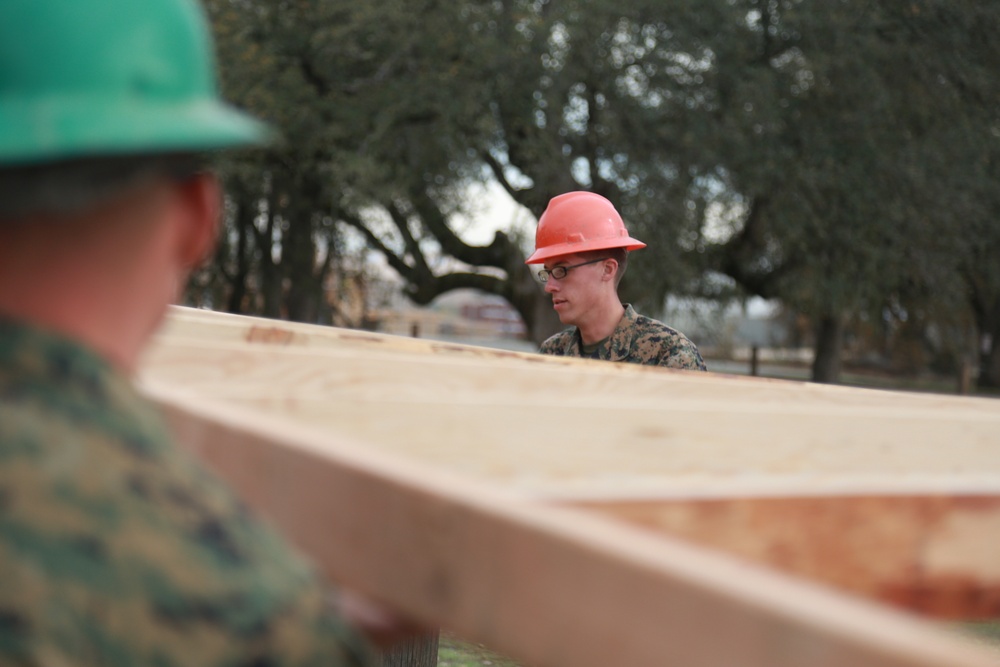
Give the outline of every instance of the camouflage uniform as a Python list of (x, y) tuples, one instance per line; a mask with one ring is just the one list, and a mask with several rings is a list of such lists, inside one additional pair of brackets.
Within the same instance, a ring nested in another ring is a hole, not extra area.
[(309, 568), (284, 548), (282, 541), (250, 516), (228, 492), (182, 452), (170, 445), (154, 409), (137, 395), (129, 383), (95, 355), (66, 340), (0, 318), (0, 588), (0, 665), (204, 666), (370, 665), (369, 648), (326, 609), (326, 593)]
[(572, 327), (552, 336), (542, 343), (540, 353), (561, 356), (574, 356), (692, 370), (707, 370), (697, 347), (681, 333), (656, 320), (637, 314), (631, 305), (625, 303), (625, 313), (614, 332), (602, 342), (593, 354), (585, 354), (577, 327)]

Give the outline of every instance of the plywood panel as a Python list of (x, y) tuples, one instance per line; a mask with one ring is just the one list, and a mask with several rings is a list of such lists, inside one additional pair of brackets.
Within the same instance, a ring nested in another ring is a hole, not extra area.
[(143, 378), (352, 438), (372, 449), (484, 483), (535, 501), (570, 505), (705, 544), (890, 603), (944, 617), (1000, 616), (1000, 573), (993, 557), (1000, 547), (1000, 408), (996, 401), (758, 380), (597, 362), (551, 363), (538, 355), (468, 353), (461, 345), (437, 349), (425, 341), (382, 338), (278, 322), (273, 329), (292, 333), (252, 339), (248, 332), (270, 326), (254, 320), (186, 312), (183, 327), (175, 321), (144, 360)]
[(173, 340), (148, 354), (143, 373), (219, 398), (295, 417), (320, 426), (334, 426), (379, 447), (479, 475), (535, 493), (553, 497), (771, 493), (778, 489), (812, 491), (936, 491), (993, 492), (1000, 490), (1000, 411), (995, 401), (848, 389), (790, 382), (754, 383), (732, 378), (684, 372), (605, 373), (622, 365), (595, 362), (584, 367), (556, 367), (514, 362), (389, 355), (338, 350), (282, 349)]
[(161, 332), (161, 337), (191, 338), (203, 341), (242, 342), (280, 347), (334, 347), (340, 349), (364, 350), (370, 352), (400, 352), (476, 358), (518, 358), (542, 363), (573, 364), (576, 360), (555, 358), (485, 347), (390, 335), (366, 331), (317, 326), (257, 317), (240, 316), (212, 311), (173, 306)]
[(915, 495), (746, 497), (660, 501), (579, 502), (568, 505), (716, 548), (789, 572), (936, 618), (1000, 618), (1000, 561), (994, 536), (1000, 535), (1000, 496), (929, 494)]
[(982, 667), (999, 664), (997, 655), (945, 634), (930, 625), (728, 557), (573, 510), (558, 509), (352, 443), (331, 433), (303, 427), (294, 421), (250, 413), (149, 382), (146, 391), (163, 406), (182, 441), (224, 476), (252, 505), (271, 519), (319, 563), (333, 580), (345, 582), (428, 623), (452, 629), (538, 667), (600, 667), (622, 664), (638, 667), (710, 667), (739, 664), (745, 667)]

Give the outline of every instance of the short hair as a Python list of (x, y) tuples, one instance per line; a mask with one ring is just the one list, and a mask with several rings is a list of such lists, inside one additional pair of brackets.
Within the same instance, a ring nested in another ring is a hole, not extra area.
[(0, 221), (17, 219), (37, 215), (65, 215), (84, 211), (91, 207), (139, 185), (161, 177), (184, 180), (206, 169), (207, 162), (202, 155), (188, 153), (179, 154), (121, 156), (85, 158), (35, 165), (0, 166)]
[(608, 258), (615, 259), (618, 265), (615, 277), (615, 286), (617, 290), (628, 267), (628, 258), (629, 254), (628, 250), (622, 247), (590, 251), (581, 254), (584, 258), (594, 260), (602, 258)]

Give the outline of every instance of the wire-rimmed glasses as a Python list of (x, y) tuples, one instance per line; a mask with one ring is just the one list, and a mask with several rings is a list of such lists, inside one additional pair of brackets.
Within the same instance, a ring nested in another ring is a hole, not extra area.
[(550, 269), (543, 269), (537, 272), (542, 283), (547, 282), (550, 277), (560, 280), (564, 279), (570, 270), (579, 267), (603, 261), (611, 258), (604, 257), (569, 266), (557, 266)]

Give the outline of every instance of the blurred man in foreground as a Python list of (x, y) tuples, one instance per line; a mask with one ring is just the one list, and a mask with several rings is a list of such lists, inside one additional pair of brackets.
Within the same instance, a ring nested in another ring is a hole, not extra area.
[(371, 652), (366, 642), (328, 609), (325, 588), (284, 543), (243, 510), (230, 493), (169, 442), (159, 418), (128, 382), (140, 352), (193, 269), (210, 254), (217, 232), (221, 193), (216, 179), (204, 171), (201, 155), (207, 150), (263, 143), (267, 128), (218, 101), (207, 25), (194, 0), (3, 0), (0, 4), (0, 574), (0, 663), (22, 665), (368, 665)]

